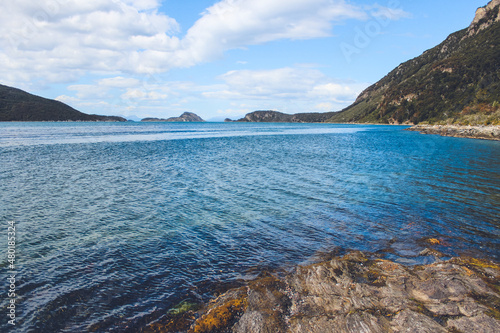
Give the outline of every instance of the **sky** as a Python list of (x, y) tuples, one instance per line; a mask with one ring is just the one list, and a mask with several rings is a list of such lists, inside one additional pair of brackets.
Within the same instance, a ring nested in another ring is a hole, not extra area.
[(237, 119), (254, 110), (273, 110), (289, 113), (338, 111), (350, 105), (363, 90), (380, 79), (400, 64), (439, 44), (451, 33), (467, 27), (473, 20), (476, 9), (487, 4), (487, 0), (224, 0), (15, 0), (0, 0), (0, 84), (16, 87), (40, 96), (58, 100), (88, 114), (117, 115), (134, 120), (150, 117), (166, 118), (178, 116), (184, 112), (194, 112), (206, 120), (219, 121), (226, 118)]

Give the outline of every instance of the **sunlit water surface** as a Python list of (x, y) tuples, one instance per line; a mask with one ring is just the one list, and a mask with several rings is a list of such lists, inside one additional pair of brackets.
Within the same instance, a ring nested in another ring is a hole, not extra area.
[(438, 137), (403, 131), (404, 127), (307, 124), (185, 123), (1, 123), (0, 128), (0, 217), (4, 231), (0, 234), (2, 293), (7, 291), (7, 223), (15, 220), (17, 231), (17, 324), (14, 329), (7, 324), (7, 298), (2, 298), (0, 332), (132, 332), (161, 316), (184, 300), (195, 302), (205, 301), (226, 285), (253, 277), (264, 269), (288, 269), (296, 264), (304, 263), (320, 252), (354, 249), (369, 251), (406, 264), (429, 263), (433, 258), (419, 255), (431, 237), (441, 242), (433, 247), (449, 256), (464, 254), (500, 259), (500, 142)]

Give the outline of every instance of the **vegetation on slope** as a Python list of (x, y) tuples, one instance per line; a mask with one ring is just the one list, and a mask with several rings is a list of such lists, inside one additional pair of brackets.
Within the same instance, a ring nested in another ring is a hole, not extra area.
[(500, 38), (499, 5), (495, 3), (493, 8), (490, 3), (486, 15), (466, 29), (453, 33), (442, 43), (419, 56), (400, 65), (381, 80), (364, 91), (358, 98), (355, 103), (341, 112), (333, 115), (329, 122), (420, 123), (500, 124)]
[(30, 94), (22, 90), (2, 85), (0, 85), (0, 121), (126, 121), (126, 119), (119, 117), (107, 116), (91, 115), (80, 112), (61, 102), (44, 98)]

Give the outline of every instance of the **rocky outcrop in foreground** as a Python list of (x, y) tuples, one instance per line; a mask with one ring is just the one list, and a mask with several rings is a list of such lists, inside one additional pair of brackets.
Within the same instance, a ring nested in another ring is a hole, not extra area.
[(417, 125), (407, 129), (407, 130), (412, 131), (417, 131), (423, 134), (436, 134), (445, 136), (480, 139), (495, 140), (500, 140), (500, 126), (467, 126), (445, 125)]
[[(293, 272), (283, 277), (266, 274), (244, 287), (228, 291), (210, 303), (200, 312), (188, 311), (147, 327), (149, 332), (228, 332), (241, 333), (264, 332), (335, 332), (339, 333), (350, 332), (500, 332), (500, 266), (490, 261), (467, 258), (455, 258), (448, 261), (437, 261), (433, 264), (423, 266), (407, 267), (391, 261), (379, 259), (370, 259), (362, 252), (353, 252), (342, 257), (336, 257), (331, 260), (307, 266), (300, 266)], [(430, 254), (437, 254), (432, 250), (426, 250)]]

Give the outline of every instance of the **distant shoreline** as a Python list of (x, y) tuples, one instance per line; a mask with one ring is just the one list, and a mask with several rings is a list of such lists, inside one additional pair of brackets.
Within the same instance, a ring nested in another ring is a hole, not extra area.
[(417, 131), (423, 134), (435, 134), (443, 136), (488, 140), (500, 141), (500, 126), (473, 126), (451, 125), (416, 125), (409, 128), (405, 130), (412, 131)]

